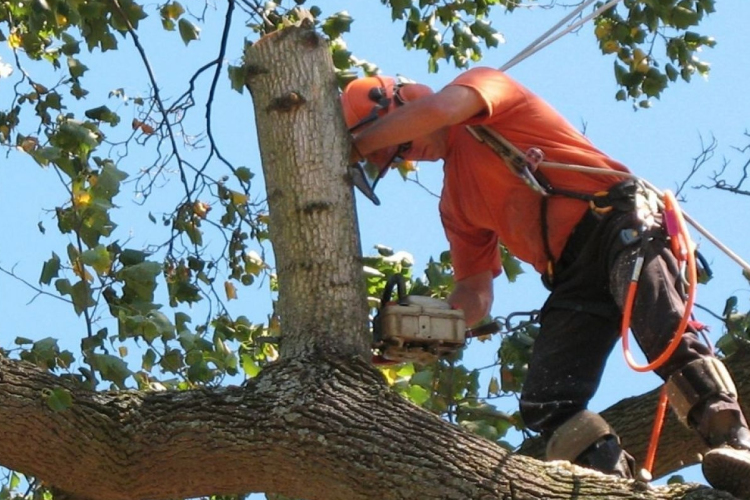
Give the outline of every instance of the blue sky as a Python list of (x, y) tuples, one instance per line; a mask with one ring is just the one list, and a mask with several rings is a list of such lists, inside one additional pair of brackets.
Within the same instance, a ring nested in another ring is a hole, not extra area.
[[(702, 54), (713, 65), (709, 78), (673, 84), (650, 110), (633, 111), (629, 103), (616, 102), (612, 58), (600, 55), (591, 25), (567, 36), (512, 68), (508, 73), (547, 100), (590, 137), (597, 146), (661, 188), (674, 188), (685, 177), (700, 149), (700, 140), (718, 139), (717, 157), (692, 184), (700, 184), (711, 169), (718, 169), (724, 156), (733, 163), (735, 179), (744, 159), (732, 149), (750, 143), (743, 133), (748, 129), (750, 65), (746, 22), (750, 17), (749, 2), (718, 3), (718, 10), (699, 30), (718, 39), (717, 47)], [(0, 197), (9, 208), (0, 226), (6, 236), (0, 243), (0, 264), (36, 284), (42, 263), (52, 251), (65, 252), (49, 210), (65, 198), (54, 175), (17, 154), (0, 158)], [(437, 198), (392, 172), (377, 187), (383, 205), (376, 207), (358, 195), (363, 251), (368, 254), (377, 243), (413, 253), (418, 270), (447, 247), (437, 212)], [(378, 64), (385, 74), (401, 74), (439, 89), (459, 73), (444, 63), (437, 74), (428, 74), (425, 54), (405, 51), (400, 44), (402, 25), (390, 23), (390, 12), (376, 1), (320, 1), (326, 14), (347, 9), (355, 20), (347, 40), (353, 54)], [(74, 350), (84, 326), (67, 305), (41, 296), (28, 305), (35, 293), (9, 277), (0, 275), (4, 299), (0, 303), (0, 347), (10, 347), (17, 334), (33, 338), (59, 337)], [(208, 12), (211, 23), (204, 28), (201, 41), (184, 53), (179, 37), (153, 30), (142, 36), (165, 96), (177, 96), (184, 90), (183, 79), (215, 54), (216, 26), (224, 12)], [(232, 162), (260, 171), (250, 96), (229, 91), (227, 80), (221, 79), (222, 95), (217, 99), (214, 115), (219, 144)], [(728, 196), (705, 190), (688, 192), (684, 209), (746, 259), (750, 258), (747, 242), (749, 199)], [(482, 65), (499, 67), (565, 14), (561, 10), (521, 9), (509, 16), (498, 12), (492, 18), (493, 26), (505, 36), (506, 44), (486, 52)], [(740, 308), (747, 310), (750, 292), (737, 267), (706, 241), (701, 248), (713, 266), (717, 278), (698, 292), (698, 303), (720, 312), (728, 295), (738, 295)], [(625, 367), (617, 345), (591, 409), (601, 410), (625, 397), (648, 391), (660, 383), (656, 376), (638, 374)], [(91, 91), (104, 95), (113, 88), (123, 87), (132, 95), (147, 93), (143, 70), (131, 56), (118, 54), (82, 56), (92, 70), (108, 60)], [(540, 307), (546, 295), (536, 274), (530, 269), (512, 286), (502, 276), (496, 280), (493, 316)], [(152, 233), (144, 211), (132, 210), (127, 187), (119, 200), (127, 209), (116, 215), (119, 237), (143, 245)], [(268, 295), (262, 290), (241, 290), (237, 307), (256, 321), (262, 321), (268, 312)], [(470, 346), (464, 360), (471, 366), (484, 366), (493, 363), (499, 339)], [(418, 178), (434, 193), (441, 189), (441, 165), (422, 164)], [(228, 54), (231, 63), (238, 61), (246, 31), (237, 22)], [(121, 167), (132, 173), (149, 161), (136, 155), (124, 160)], [(10, 81), (0, 79), (0, 100), (7, 102)], [(130, 122), (129, 109), (119, 106), (125, 122)], [(713, 322), (713, 341), (720, 335), (721, 327)], [(41, 220), (48, 229), (44, 236), (36, 228)], [(0, 55), (7, 62), (11, 56), (3, 46)], [(686, 476), (693, 480), (702, 480), (694, 470)], [(506, 410), (515, 411), (515, 401), (509, 399)]]

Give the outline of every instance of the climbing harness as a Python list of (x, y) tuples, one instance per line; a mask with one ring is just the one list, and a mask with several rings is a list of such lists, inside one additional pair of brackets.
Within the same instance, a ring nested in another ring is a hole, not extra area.
[[(608, 193), (599, 193), (589, 194), (560, 189), (552, 186), (542, 170), (556, 170), (576, 172), (601, 176), (610, 176), (640, 182), (659, 199), (663, 199), (665, 194), (648, 181), (630, 172), (594, 167), (553, 162), (544, 159), (535, 162), (529, 161), (528, 157), (536, 158), (539, 154), (538, 148), (531, 148), (528, 152), (523, 152), (496, 131), (484, 126), (466, 126), (468, 132), (479, 141), (488, 145), (505, 163), (514, 174), (520, 178), (535, 191), (545, 197), (553, 194), (575, 198), (589, 202), (591, 208), (600, 213), (607, 208), (609, 201)], [(686, 212), (681, 210), (681, 217), (683, 221), (690, 225), (742, 268), (746, 273), (750, 274), (750, 265), (700, 224)], [(698, 260), (705, 262), (699, 255)]]

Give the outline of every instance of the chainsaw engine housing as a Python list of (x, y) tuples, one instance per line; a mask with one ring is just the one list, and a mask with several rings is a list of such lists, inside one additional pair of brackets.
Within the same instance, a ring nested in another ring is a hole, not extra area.
[(375, 319), (375, 347), (380, 350), (383, 357), (389, 360), (399, 362), (414, 361), (422, 363), (434, 362), (438, 358), (462, 348), (465, 344), (465, 323), (463, 311), (451, 309), (446, 302), (428, 297), (416, 296), (408, 296), (397, 303), (388, 303), (382, 307)]

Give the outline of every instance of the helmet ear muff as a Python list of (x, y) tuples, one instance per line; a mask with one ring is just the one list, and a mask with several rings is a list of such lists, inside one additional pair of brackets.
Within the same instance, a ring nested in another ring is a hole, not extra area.
[(360, 78), (351, 82), (345, 87), (341, 99), (346, 123), (350, 130), (358, 128), (372, 121), (387, 112), (392, 103), (394, 89), (397, 85), (394, 78), (382, 76)]
[(391, 100), (385, 87), (372, 87), (368, 93), (368, 99), (381, 109), (388, 109)]

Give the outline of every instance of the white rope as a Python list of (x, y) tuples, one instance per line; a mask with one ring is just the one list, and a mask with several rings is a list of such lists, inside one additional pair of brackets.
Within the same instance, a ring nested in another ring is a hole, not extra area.
[(586, 1), (553, 27), (535, 40), (499, 69), (506, 71), (520, 62), (542, 49), (554, 42), (563, 36), (577, 29), (585, 23), (601, 14), (601, 13), (617, 4), (621, 0), (611, 0), (587, 16), (569, 26), (564, 30), (550, 39), (542, 41), (586, 7), (596, 0), (586, 0)]
[(591, 4), (598, 0), (587, 0), (580, 5), (556, 24), (529, 44), (501, 68), (504, 71), (526, 57), (526, 52), (535, 47), (549, 36)]

